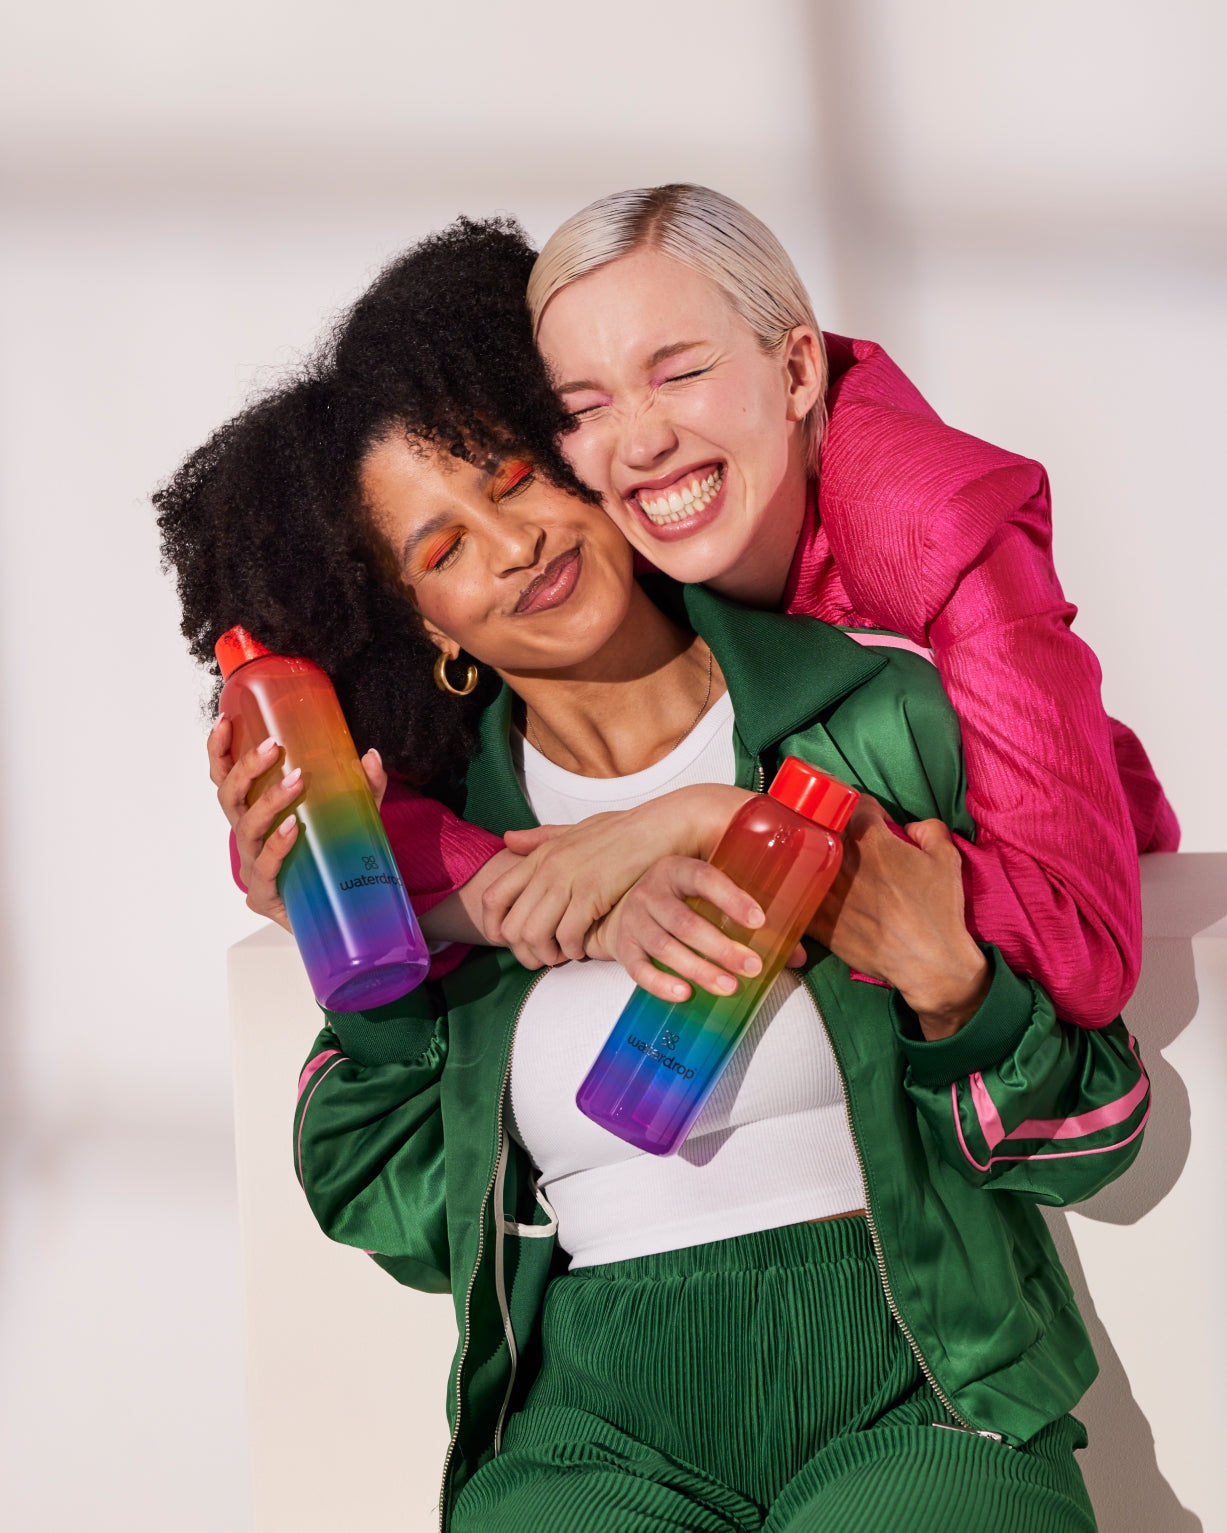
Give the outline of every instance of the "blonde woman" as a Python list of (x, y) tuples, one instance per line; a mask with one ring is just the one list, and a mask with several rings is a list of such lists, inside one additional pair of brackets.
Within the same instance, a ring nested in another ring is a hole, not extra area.
[[(962, 726), (976, 841), (958, 838), (970, 928), (999, 942), (1013, 966), (1043, 982), (1066, 1020), (1095, 1028), (1116, 1015), (1134, 988), (1141, 949), (1137, 850), (1174, 850), (1178, 826), (1136, 737), (1103, 713), (1097, 659), (1069, 627), (1075, 609), (1065, 600), (1051, 561), (1049, 486), (1042, 466), (947, 427), (878, 345), (821, 333), (801, 279), (774, 235), (741, 205), (705, 187), (676, 185), (622, 192), (599, 200), (563, 224), (542, 249), (527, 288), (537, 339), (574, 427), (561, 441), (565, 455), (639, 553), (677, 580), (700, 583), (750, 606), (807, 614), (854, 629), (884, 629), (933, 660)], [(388, 806), (394, 846), (430, 901), (474, 878), (485, 890), (486, 940), (510, 940), (530, 962), (580, 954), (584, 928), (614, 891), (592, 888), (592, 851), (579, 831), (550, 847), (542, 834), (509, 839), (530, 860), (496, 880), (495, 839), (447, 818), (448, 870), (421, 851), (439, 843), (439, 809), (395, 790)], [(824, 911), (824, 933), (876, 921), (856, 891), (836, 890)], [(875, 850), (889, 876), (906, 880), (923, 854), (875, 830)], [(463, 934), (442, 911), (439, 934)]]

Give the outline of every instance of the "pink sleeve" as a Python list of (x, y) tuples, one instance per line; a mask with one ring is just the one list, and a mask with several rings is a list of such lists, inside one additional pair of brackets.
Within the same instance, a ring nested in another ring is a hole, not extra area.
[[(391, 779), (380, 810), (385, 830), (416, 914), (420, 917), (469, 881), (504, 844), (499, 837), (459, 818), (441, 804)], [(452, 943), (433, 955), (428, 978), (438, 978), (454, 969), (471, 949), (466, 944)]]
[(1043, 538), (1037, 540), (1022, 520), (998, 526), (974, 564), (963, 573), (927, 631), (946, 690), (962, 724), (970, 810), (979, 828), (976, 845), (961, 842), (969, 928), (1000, 947), (1012, 967), (1032, 975), (1047, 988), (1060, 1015), (1082, 1026), (1103, 1026), (1119, 1012), (1135, 986), (1140, 959), (1141, 931), (1137, 844), (1115, 757), (1111, 724), (1101, 707), (1099, 666), (1091, 650), (1069, 630), (1075, 610), (1064, 598)]
[(811, 505), (786, 594), (789, 607), (833, 622), (891, 629), (932, 648), (946, 689), (961, 722), (971, 811), (978, 825), (977, 845), (962, 843), (969, 926), (1047, 988), (1062, 1016), (1085, 1027), (1103, 1025), (1119, 1011), (1135, 985), (1140, 958), (1139, 850), (1174, 850), (1179, 827), (1138, 741), (1103, 713), (1096, 657), (1068, 627), (1075, 610), (1064, 598), (1050, 557), (1051, 521), (1047, 478), (1042, 466), (945, 426), (878, 346), (827, 336), (842, 371), (832, 388), (817, 507)]
[(391, 779), (381, 807), (381, 818), (415, 912), (421, 916), (469, 881), (490, 858), (504, 847), (502, 839), (479, 827), (459, 819), (443, 805)]
[[(391, 779), (381, 807), (381, 817), (413, 908), (419, 918), (468, 881), (504, 845), (501, 839), (479, 827), (460, 820), (443, 805)], [(452, 943), (433, 956), (428, 978), (437, 978), (455, 968), (470, 949), (464, 944)], [(230, 837), (231, 866), (235, 882), (243, 890), (234, 833)]]

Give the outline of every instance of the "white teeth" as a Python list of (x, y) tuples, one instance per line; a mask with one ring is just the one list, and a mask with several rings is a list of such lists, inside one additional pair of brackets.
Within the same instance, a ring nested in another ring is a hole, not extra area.
[(641, 509), (655, 525), (663, 525), (683, 519), (705, 508), (719, 491), (723, 478), (723, 466), (713, 470), (702, 479), (692, 479), (680, 491), (675, 487), (655, 499), (649, 500), (641, 494), (638, 498)]

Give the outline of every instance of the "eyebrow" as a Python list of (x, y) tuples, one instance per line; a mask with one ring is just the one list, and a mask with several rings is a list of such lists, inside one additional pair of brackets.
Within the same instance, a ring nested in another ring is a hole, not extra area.
[[(644, 371), (649, 371), (665, 360), (690, 350), (702, 344), (700, 340), (689, 340), (672, 343), (658, 348), (647, 360), (644, 366)], [(560, 395), (587, 390), (600, 391), (599, 385), (588, 380), (578, 380), (562, 384), (557, 391)]]

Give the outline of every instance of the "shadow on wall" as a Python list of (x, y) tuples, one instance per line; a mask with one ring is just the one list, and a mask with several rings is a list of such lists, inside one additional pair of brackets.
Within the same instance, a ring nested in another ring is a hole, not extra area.
[[(1036, 257), (1106, 238), (1091, 207), (1071, 233), (1068, 209), (1054, 208), (1050, 218), (1033, 204), (1013, 222), (999, 207), (991, 217), (975, 206), (945, 205), (937, 221), (919, 230), (913, 214), (899, 199), (889, 158), (896, 149), (888, 71), (876, 51), (873, 20), (883, 7), (861, 8), (816, 0), (804, 8), (820, 168), (816, 194), (827, 233), (834, 293), (832, 327), (879, 340), (896, 356), (905, 356), (919, 334), (916, 279), (920, 237), (989, 241), (995, 253), (1022, 247)], [(1199, 1006), (1192, 939), (1227, 914), (1227, 856), (1189, 880), (1191, 856), (1178, 858), (1146, 858), (1146, 963), (1126, 1016), (1151, 1075), (1154, 1106), (1139, 1160), (1124, 1177), (1078, 1209), (1078, 1216), (1102, 1225), (1135, 1226), (1162, 1203), (1185, 1171), (1192, 1143), (1190, 1092), (1163, 1053), (1193, 1021)], [(1184, 1506), (1158, 1466), (1153, 1429), (1094, 1301), (1068, 1214), (1046, 1209), (1050, 1231), (1068, 1273), (1100, 1363), (1100, 1376), (1076, 1412), (1089, 1428), (1090, 1448), (1080, 1459), (1103, 1533), (1203, 1533), (1202, 1517)], [(1139, 1228), (1138, 1242), (1154, 1238)]]
[[(1168, 1195), (1187, 1166), (1192, 1138), (1189, 1093), (1182, 1078), (1163, 1055), (1196, 1016), (1199, 1004), (1192, 939), (1227, 915), (1227, 856), (1185, 854), (1144, 858), (1144, 920), (1147, 936), (1144, 967), (1125, 1017), (1137, 1039), (1151, 1079), (1153, 1104), (1142, 1153), (1128, 1173), (1078, 1208), (1079, 1215), (1104, 1224), (1135, 1226)], [(1152, 1427), (1134, 1395), (1126, 1370), (1096, 1307), (1066, 1214), (1046, 1209), (1048, 1225), (1071, 1281), (1100, 1365), (1100, 1375), (1076, 1412), (1087, 1426), (1091, 1446), (1082, 1457), (1082, 1469), (1103, 1530), (1153, 1530), (1164, 1533), (1203, 1533), (1200, 1516), (1183, 1506), (1158, 1466)], [(1207, 865), (1212, 877), (1178, 877), (1194, 862)]]

